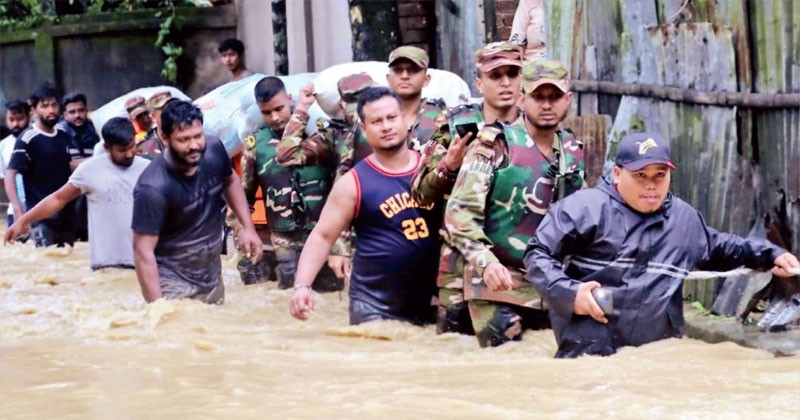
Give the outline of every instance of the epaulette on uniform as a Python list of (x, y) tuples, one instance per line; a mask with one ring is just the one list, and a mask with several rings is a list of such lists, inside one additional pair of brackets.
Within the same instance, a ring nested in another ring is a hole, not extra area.
[(450, 108), (446, 110), (446, 118), (452, 118), (465, 113), (470, 112), (476, 112), (481, 113), (480, 104), (470, 103), (462, 104), (455, 107)]
[(423, 102), (423, 105), (428, 105), (433, 106), (440, 109), (446, 109), (446, 104), (443, 99), (439, 98), (425, 98)]
[(483, 126), (480, 130), (477, 135), (477, 139), (483, 144), (490, 146), (494, 144), (495, 140), (499, 138), (503, 138), (505, 134), (505, 130), (503, 124), (499, 122), (492, 124), (487, 124)]
[(256, 139), (254, 134), (251, 134), (245, 138), (243, 143), (244, 143), (245, 150), (251, 150), (255, 149), (256, 143)]

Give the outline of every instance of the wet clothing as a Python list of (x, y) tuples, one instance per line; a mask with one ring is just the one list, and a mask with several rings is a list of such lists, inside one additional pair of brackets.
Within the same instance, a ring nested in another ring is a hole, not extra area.
[[(725, 271), (741, 265), (760, 270), (772, 269), (775, 259), (786, 251), (764, 240), (743, 238), (720, 232), (708, 226), (699, 212), (684, 201), (669, 194), (660, 210), (651, 214), (641, 214), (627, 206), (609, 179), (601, 179), (597, 187), (578, 192), (556, 204), (542, 221), (536, 234), (529, 242), (525, 256), (526, 277), (550, 306), (550, 315), (559, 348), (556, 357), (574, 357), (584, 354), (612, 354), (618, 347), (630, 345), (637, 346), (661, 339), (681, 336), (684, 324), (682, 294), (683, 279), (694, 269)], [(588, 317), (573, 314), (574, 301), (579, 283), (591, 280), (598, 281), (613, 294), (613, 311), (606, 326)]]
[(90, 256), (91, 268), (96, 270), (105, 267), (126, 267), (133, 268), (134, 262), (132, 245), (133, 239), (130, 223), (133, 213), (133, 191), (139, 177), (150, 162), (140, 157), (135, 157), (130, 167), (122, 167), (115, 164), (107, 153), (89, 159), (76, 168), (68, 182), (80, 190), (88, 200), (88, 216), (90, 240)]
[[(17, 139), (9, 165), (9, 169), (14, 169), (22, 174), (26, 198), (26, 208), (31, 209), (43, 199), (63, 186), (68, 180), (71, 173), (69, 165), (71, 160), (68, 150), (71, 139), (63, 129), (57, 128), (54, 133), (44, 133), (35, 124), (22, 132)], [(45, 225), (51, 230), (55, 232), (55, 238), (69, 239), (72, 235), (65, 234), (73, 228), (73, 217), (74, 205), (70, 203), (52, 217), (38, 222), (34, 226), (41, 224)], [(56, 241), (60, 246), (71, 241), (64, 242), (60, 239)], [(42, 243), (42, 247), (52, 243)]]
[[(410, 196), (410, 181), (414, 171), (403, 173), (388, 173), (380, 169), (371, 157), (356, 164), (351, 173), (355, 180), (357, 191), (356, 209), (352, 224), (358, 239), (358, 245), (354, 254), (349, 294), (352, 308), (373, 308), (370, 312), (383, 319), (396, 319), (417, 323), (432, 322), (434, 313), (430, 302), (435, 292), (435, 279), (439, 240), (437, 234), (441, 220), (440, 211), (434, 206), (420, 207)], [(351, 313), (351, 323), (363, 322), (364, 317), (356, 313)]]
[[(475, 300), (507, 304), (508, 310), (515, 311), (514, 307), (544, 310), (544, 304), (535, 289), (524, 280), (522, 272), (525, 246), (551, 204), (560, 195), (569, 195), (585, 186), (583, 175), (585, 168), (581, 144), (570, 131), (560, 130), (554, 135), (552, 148), (547, 155), (542, 152), (523, 128), (500, 123), (483, 126), (478, 135), (478, 139), (468, 147), (467, 154), (448, 203), (445, 218), (446, 241), (454, 249), (442, 253), (444, 261), (440, 262), (440, 287), (455, 289), (463, 287), (465, 301)], [(513, 283), (512, 290), (491, 291), (483, 280), (484, 269), (493, 263), (500, 263), (508, 269)], [(504, 322), (491, 328), (501, 335), (493, 338), (482, 337), (479, 333), (487, 328), (484, 321), (473, 316), (473, 326), (481, 345), (500, 344), (516, 335), (502, 332), (513, 322), (502, 316)], [(499, 314), (506, 310), (498, 307), (493, 309)], [(493, 319), (494, 315), (481, 318)], [(470, 310), (472, 315), (478, 312)]]
[[(4, 177), (12, 156), (13, 151), (16, 143), (16, 137), (12, 134), (4, 138), (0, 143), (0, 175)], [(17, 173), (15, 177), (15, 181), (18, 199), (23, 209), (26, 209), (25, 198), (25, 194), (22, 174)], [(13, 222), (13, 215), (14, 217), (13, 206), (9, 204), (7, 210), (7, 226), (10, 226)]]
[(166, 299), (191, 299), (198, 300), (205, 303), (212, 304), (224, 304), (224, 281), (219, 281), (213, 288), (209, 290), (200, 287), (194, 284), (170, 278), (164, 278), (160, 280), (162, 291), (162, 296)]
[(167, 280), (188, 283), (196, 287), (199, 292), (208, 293), (221, 282), (221, 269), (222, 231), (224, 223), (224, 214), (221, 210), (225, 204), (223, 195), (226, 179), (232, 175), (232, 167), (228, 155), (219, 139), (206, 136), (206, 148), (196, 173), (191, 176), (182, 175), (160, 155), (150, 163), (139, 178), (134, 191), (134, 203), (132, 229), (137, 233), (160, 236), (155, 251), (159, 277), (163, 284)]

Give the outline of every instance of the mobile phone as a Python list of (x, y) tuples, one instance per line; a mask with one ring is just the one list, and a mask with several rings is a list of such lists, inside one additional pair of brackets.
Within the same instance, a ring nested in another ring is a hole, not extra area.
[(456, 130), (457, 134), (463, 139), (468, 133), (472, 133), (472, 136), (470, 140), (474, 140), (477, 136), (478, 131), (479, 131), (477, 123), (471, 122), (472, 123), (456, 124)]

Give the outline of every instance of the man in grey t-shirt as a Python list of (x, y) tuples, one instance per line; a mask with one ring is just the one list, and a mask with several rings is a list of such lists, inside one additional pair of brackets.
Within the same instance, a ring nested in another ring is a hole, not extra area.
[(118, 267), (133, 268), (132, 232), (130, 228), (133, 205), (133, 192), (137, 179), (150, 162), (135, 155), (134, 130), (129, 120), (117, 117), (110, 120), (103, 126), (102, 131), (106, 153), (89, 159), (77, 168), (63, 187), (48, 196), (19, 218), (6, 233), (5, 242), (12, 242), (29, 228), (31, 224), (54, 215), (70, 202), (82, 194), (88, 196), (88, 215), (91, 268)]

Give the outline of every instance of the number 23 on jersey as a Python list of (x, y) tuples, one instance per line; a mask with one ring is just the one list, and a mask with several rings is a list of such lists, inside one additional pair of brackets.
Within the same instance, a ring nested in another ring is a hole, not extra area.
[(419, 239), (429, 237), (429, 231), (425, 219), (419, 217), (415, 219), (407, 219), (402, 221), (401, 225), (403, 229), (403, 232), (406, 238), (411, 241)]

